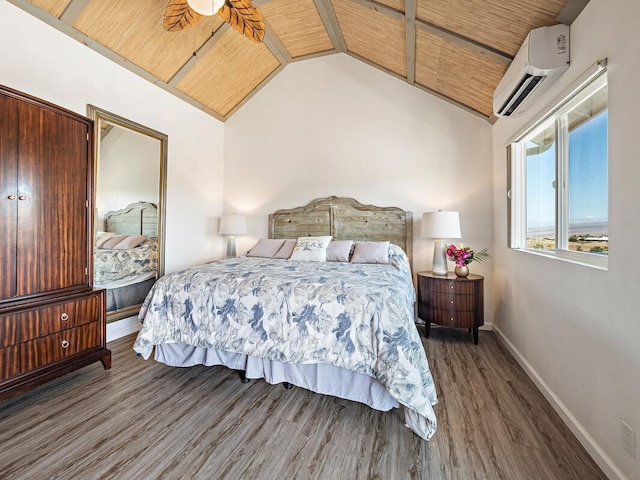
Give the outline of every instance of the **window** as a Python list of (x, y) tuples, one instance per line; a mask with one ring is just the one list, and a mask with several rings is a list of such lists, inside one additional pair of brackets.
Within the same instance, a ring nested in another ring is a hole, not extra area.
[(607, 75), (604, 69), (558, 105), (510, 144), (510, 192), (511, 204), (509, 210), (511, 224), (510, 239), (511, 247), (558, 257), (600, 267), (606, 267), (608, 251), (608, 145)]

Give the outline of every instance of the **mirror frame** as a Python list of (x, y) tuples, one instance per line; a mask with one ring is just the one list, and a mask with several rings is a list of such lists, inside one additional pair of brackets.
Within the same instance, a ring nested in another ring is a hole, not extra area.
[[(101, 123), (105, 121), (150, 137), (160, 141), (159, 176), (158, 215), (158, 278), (164, 275), (165, 259), (165, 232), (167, 183), (166, 178), (168, 150), (168, 139), (167, 135), (88, 103), (87, 108), (87, 116), (94, 121), (94, 168), (93, 205), (96, 205), (96, 200), (98, 185), (100, 131)], [(140, 311), (141, 303), (106, 314), (108, 323), (136, 315)], [(94, 237), (97, 226), (97, 213), (94, 209), (93, 215)], [(91, 278), (93, 286), (93, 271)]]

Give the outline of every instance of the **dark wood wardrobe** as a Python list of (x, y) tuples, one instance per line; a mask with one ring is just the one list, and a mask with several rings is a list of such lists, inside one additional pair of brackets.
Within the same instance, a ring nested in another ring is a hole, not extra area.
[(111, 363), (111, 353), (106, 347), (106, 319), (104, 291), (92, 289), (93, 195), (93, 127), (90, 119), (0, 85), (0, 401), (98, 360), (109, 370)]

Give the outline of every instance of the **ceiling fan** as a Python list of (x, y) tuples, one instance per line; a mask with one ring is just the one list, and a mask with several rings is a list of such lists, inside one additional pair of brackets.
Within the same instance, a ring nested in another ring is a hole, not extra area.
[(260, 11), (248, 0), (170, 0), (164, 15), (163, 26), (166, 31), (180, 31), (188, 28), (199, 22), (203, 16), (211, 16), (217, 13), (235, 29), (251, 40), (257, 43), (262, 42), (265, 34), (265, 26), (263, 17)]

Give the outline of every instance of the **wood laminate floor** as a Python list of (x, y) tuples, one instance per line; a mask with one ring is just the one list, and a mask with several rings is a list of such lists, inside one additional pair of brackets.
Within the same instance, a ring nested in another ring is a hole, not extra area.
[(438, 390), (439, 402), (435, 409), (440, 426), (431, 442), (424, 442), (403, 425), (402, 411), (377, 412), (361, 404), (311, 393), (297, 387), (289, 391), (257, 379), (242, 385), (236, 373), (223, 367), (174, 368), (136, 357), (132, 349), (134, 335), (112, 342), (113, 368), (106, 373), (98, 362), (0, 405), (0, 479), (224, 479), (462, 479), (576, 479), (585, 480), (606, 478), (512, 358), (498, 343), (491, 332), (480, 332), (480, 345), (474, 346), (467, 331), (432, 328), (431, 339), (423, 339)]

